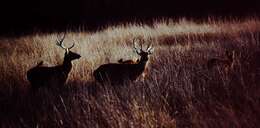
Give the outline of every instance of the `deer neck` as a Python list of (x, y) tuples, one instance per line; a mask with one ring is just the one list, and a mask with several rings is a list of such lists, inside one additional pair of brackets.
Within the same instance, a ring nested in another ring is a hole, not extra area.
[(64, 59), (63, 66), (62, 64), (63, 70), (63, 72), (68, 74), (71, 70), (72, 66), (72, 64), (70, 60)]
[(146, 66), (148, 61), (143, 61), (141, 60), (138, 64), (138, 66), (140, 70), (140, 71), (144, 71), (144, 70)]

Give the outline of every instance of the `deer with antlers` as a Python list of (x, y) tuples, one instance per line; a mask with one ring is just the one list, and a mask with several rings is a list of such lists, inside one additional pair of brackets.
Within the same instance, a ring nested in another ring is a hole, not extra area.
[(72, 68), (72, 61), (81, 57), (80, 55), (69, 50), (74, 47), (75, 43), (72, 44), (72, 46), (68, 47), (63, 46), (63, 42), (65, 38), (65, 33), (62, 38), (57, 40), (56, 44), (60, 47), (65, 50), (65, 52), (63, 64), (57, 66), (51, 67), (46, 67), (42, 66), (42, 61), (34, 67), (27, 71), (27, 78), (28, 80), (31, 84), (33, 90), (37, 89), (43, 86), (57, 85), (61, 86), (64, 85), (68, 77), (68, 75)]
[(97, 68), (93, 73), (94, 76), (97, 81), (101, 83), (109, 82), (112, 84), (119, 84), (123, 83), (127, 80), (135, 81), (138, 77), (142, 75), (147, 68), (147, 63), (149, 60), (149, 55), (151, 55), (153, 50), (153, 49), (151, 46), (151, 44), (147, 46), (146, 50), (143, 50), (141, 44), (141, 48), (137, 48), (135, 39), (133, 40), (134, 48), (134, 49), (136, 52), (140, 57), (139, 61), (135, 63), (112, 63), (104, 64)]
[(225, 72), (226, 73), (227, 73), (234, 68), (235, 58), (235, 51), (229, 52), (231, 51), (227, 51), (225, 52), (226, 58), (214, 58), (210, 59), (207, 63), (207, 66), (209, 70), (216, 66), (219, 67), (223, 67)]

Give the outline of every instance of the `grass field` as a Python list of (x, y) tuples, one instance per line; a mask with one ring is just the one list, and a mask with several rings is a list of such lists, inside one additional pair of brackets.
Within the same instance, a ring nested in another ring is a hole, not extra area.
[[(76, 46), (71, 50), (83, 56), (78, 60), (73, 61), (73, 67), (65, 86), (57, 90), (42, 88), (36, 93), (30, 93), (30, 85), (26, 78), (26, 72), (43, 60), (45, 66), (54, 66), (63, 62), (64, 51), (55, 44), (57, 33), (47, 34), (36, 33), (31, 35), (14, 38), (0, 38), (0, 127), (28, 128), (35, 127), (41, 128), (46, 127), (112, 127), (119, 128), (134, 127), (195, 128), (258, 128), (260, 124), (260, 28), (260, 20), (256, 18), (251, 19), (227, 21), (208, 20), (202, 23), (197, 23), (183, 19), (178, 22), (167, 20), (157, 21), (153, 25), (135, 24), (112, 26), (97, 32), (68, 32), (65, 41), (65, 45), (69, 45), (74, 41)], [(124, 85), (113, 86), (109, 85), (102, 86), (95, 81), (91, 73), (103, 63), (116, 63), (119, 58), (129, 59), (139, 58), (132, 48), (132, 42), (133, 38), (140, 38), (145, 40), (147, 44), (151, 42), (155, 50), (150, 59), (148, 77), (143, 81), (130, 82)], [(226, 73), (220, 65), (208, 71), (206, 65), (208, 60), (215, 57), (225, 58), (225, 51), (232, 51), (236, 52), (234, 68)]]

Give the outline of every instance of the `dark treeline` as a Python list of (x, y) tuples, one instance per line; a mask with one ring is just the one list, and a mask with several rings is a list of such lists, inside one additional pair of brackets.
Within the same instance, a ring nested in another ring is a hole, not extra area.
[(259, 2), (256, 0), (220, 0), (216, 1), (206, 0), (198, 0), (194, 1), (182, 0), (72, 0), (68, 1), (60, 0), (41, 0), (33, 1), (27, 0), (21, 1), (9, 0), (0, 4), (0, 15), (1, 21), (0, 28), (1, 26), (0, 35), (9, 35), (26, 34), (35, 31), (40, 31), (44, 32), (53, 31), (62, 31), (68, 28), (74, 29), (78, 29), (78, 27), (84, 25), (86, 30), (95, 30), (112, 23), (113, 24), (126, 21), (133, 21), (148, 22), (155, 18), (164, 17), (169, 18), (188, 17), (196, 19), (204, 18), (210, 16), (215, 16), (228, 17), (232, 16), (237, 17), (254, 16), (258, 16), (260, 11)]

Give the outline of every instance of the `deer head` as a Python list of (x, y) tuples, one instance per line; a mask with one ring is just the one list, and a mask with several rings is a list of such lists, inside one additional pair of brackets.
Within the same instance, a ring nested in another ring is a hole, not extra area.
[(68, 48), (63, 45), (63, 42), (65, 38), (65, 33), (62, 37), (62, 38), (57, 37), (59, 38), (56, 40), (56, 45), (60, 47), (65, 50), (64, 61), (67, 60), (67, 61), (71, 61), (77, 59), (79, 59), (81, 56), (78, 54), (70, 51), (70, 49), (72, 49), (75, 45), (74, 41), (73, 44), (69, 47)]
[(152, 49), (151, 43), (149, 44), (145, 50), (143, 50), (142, 42), (143, 44), (144, 42), (144, 40), (140, 41), (141, 43), (140, 44), (140, 48), (137, 48), (136, 43), (137, 45), (137, 42), (135, 38), (133, 41), (133, 45), (135, 46), (133, 46), (136, 53), (141, 57), (139, 62), (147, 62), (149, 59), (149, 55), (153, 53), (154, 49), (153, 47)]

